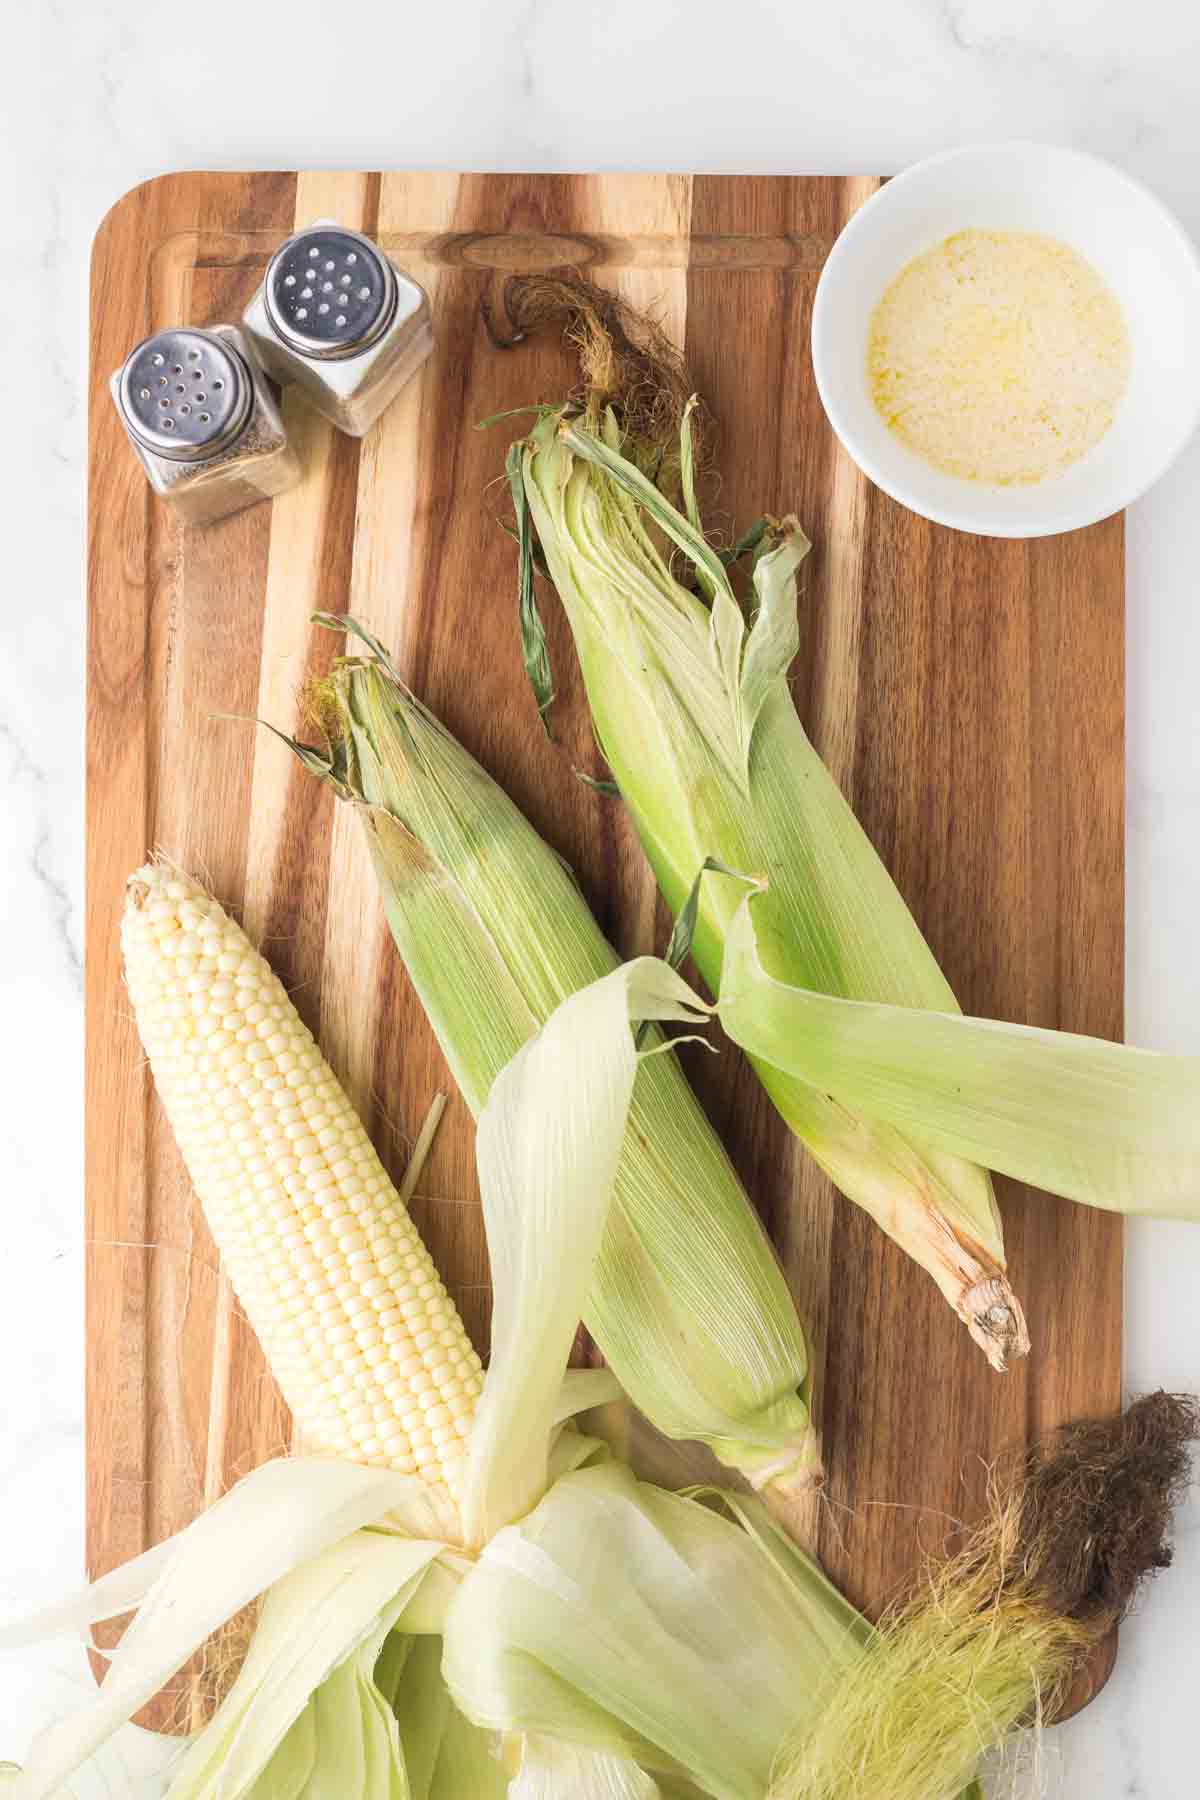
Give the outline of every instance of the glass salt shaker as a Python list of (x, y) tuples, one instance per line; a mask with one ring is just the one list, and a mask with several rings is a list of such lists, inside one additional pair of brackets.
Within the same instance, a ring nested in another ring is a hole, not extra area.
[(246, 310), (242, 321), (266, 369), (279, 382), (294, 382), (304, 390), (315, 409), (343, 432), (361, 438), (431, 352), (433, 345), (429, 301), (423, 289), (386, 258), (367, 237), (328, 221), (321, 221), (287, 239), (273, 256), (261, 285)]
[(286, 436), (277, 401), (244, 333), (237, 326), (217, 325), (206, 329), (183, 327), (158, 332), (134, 348), (109, 384), (121, 420), (153, 488), (190, 524), (207, 524), (291, 488), (303, 472)]

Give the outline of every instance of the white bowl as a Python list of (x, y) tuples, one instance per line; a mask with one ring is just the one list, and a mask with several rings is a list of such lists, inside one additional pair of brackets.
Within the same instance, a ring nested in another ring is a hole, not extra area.
[[(813, 364), (821, 399), (834, 430), (850, 455), (879, 487), (916, 513), (957, 529), (1001, 537), (1035, 537), (1085, 526), (1124, 508), (1161, 476), (1181, 451), (1200, 418), (1200, 257), (1178, 224), (1151, 194), (1130, 177), (1091, 155), (1047, 145), (1015, 143), (953, 150), (917, 164), (881, 188), (845, 226), (825, 265), (816, 292), (812, 331)], [(892, 433), (873, 405), (867, 378), (867, 343), (872, 310), (892, 279), (914, 256), (959, 230), (974, 229), (1037, 231), (1078, 250), (1102, 273), (1124, 309), (1132, 350), (1129, 384), (1110, 429), (1091, 451), (1061, 474), (1035, 486), (1005, 487), (962, 479), (934, 469)]]

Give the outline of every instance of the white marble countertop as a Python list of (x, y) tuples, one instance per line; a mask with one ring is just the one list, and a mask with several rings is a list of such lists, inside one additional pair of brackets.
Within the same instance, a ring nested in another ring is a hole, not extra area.
[[(0, 622), (0, 894), (3, 925), (0, 1165), (8, 1170), (0, 1212), (0, 1618), (68, 1584), (82, 1565), (82, 838), (84, 395), (87, 253), (101, 213), (135, 181), (185, 166), (887, 172), (955, 142), (1033, 136), (1096, 150), (1150, 183), (1200, 237), (1200, 17), (1189, 0), (1148, 0), (1132, 9), (1097, 0), (877, 0), (820, 8), (785, 0), (607, 0), (591, 5), (444, 0), (426, 10), (369, 0), (346, 9), (305, 0), (262, 11), (220, 0), (187, 13), (175, 0), (44, 0), (7, 13), (0, 177), (11, 243), (0, 289), (6, 427), (1, 450), (9, 574)], [(1129, 516), (1128, 657), (1128, 1031), (1133, 1042), (1200, 1053), (1200, 756), (1196, 688), (1200, 665), (1200, 443)], [(1200, 1654), (1200, 1504), (1179, 1519), (1176, 1563), (1125, 1630), (1117, 1672), (1103, 1695), (1075, 1724), (1049, 1735), (1048, 1791), (1077, 1800), (1181, 1800), (1195, 1791), (1191, 1737)], [(1129, 1230), (1126, 1375), (1132, 1391), (1162, 1384), (1200, 1390), (1200, 1229), (1142, 1224)], [(77, 1651), (64, 1645), (0, 1659), (0, 1757), (22, 1755), (32, 1725), (79, 1679)], [(101, 1791), (118, 1799), (132, 1784), (111, 1778)]]

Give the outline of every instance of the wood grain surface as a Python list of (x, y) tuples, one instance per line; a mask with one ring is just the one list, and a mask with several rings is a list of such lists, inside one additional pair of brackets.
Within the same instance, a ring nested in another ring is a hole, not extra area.
[[(308, 614), (351, 609), (391, 645), (407, 678), (575, 868), (604, 928), (624, 952), (663, 947), (668, 923), (621, 807), (582, 785), (572, 768), (600, 773), (566, 626), (551, 594), (543, 596), (560, 696), (553, 744), (540, 733), (518, 657), (512, 546), (497, 525), (508, 424), (478, 432), (477, 420), (568, 389), (572, 366), (555, 339), (498, 353), (480, 328), (480, 303), (511, 270), (575, 266), (659, 312), (721, 422), (716, 523), (728, 531), (765, 512), (797, 511), (816, 546), (804, 572), (795, 692), (803, 718), (906, 897), (967, 1010), (1120, 1038), (1123, 984), (1123, 522), (1034, 543), (987, 541), (926, 524), (873, 489), (840, 450), (817, 401), (809, 360), (809, 319), (818, 269), (840, 227), (877, 185), (872, 179), (310, 173), (169, 175), (133, 191), (103, 221), (93, 257), (90, 466), (87, 912), (88, 1560), (97, 1574), (180, 1527), (233, 1479), (290, 1441), (287, 1413), (226, 1284), (144, 1066), (121, 980), (117, 928), (126, 875), (157, 848), (201, 874), (262, 944), (343, 1077), (394, 1171), (447, 1071), (391, 944), (353, 822), (269, 735), (215, 715), (259, 715), (292, 730), (299, 687), (338, 647)], [(980, 1510), (989, 1464), (1069, 1417), (1112, 1410), (1120, 1401), (1122, 1241), (1120, 1221), (1000, 1182), (1012, 1278), (1028, 1312), (1033, 1354), (1003, 1377), (993, 1374), (927, 1278), (827, 1183), (782, 1125), (730, 1046), (718, 1057), (684, 1053), (690, 1073), (769, 1227), (812, 1334), (828, 1487), (809, 1518), (811, 1545), (855, 1602), (877, 1610), (919, 1555)], [(362, 444), (335, 434), (289, 392), (285, 410), (308, 469), (298, 490), (207, 530), (184, 530), (151, 494), (111, 411), (106, 379), (137, 339), (162, 325), (236, 317), (282, 235), (323, 215), (372, 231), (431, 293), (436, 354)], [(468, 1112), (453, 1100), (413, 1211), (482, 1348), (490, 1302)], [(1104, 1682), (1111, 1652), (1096, 1662), (1077, 1704)]]

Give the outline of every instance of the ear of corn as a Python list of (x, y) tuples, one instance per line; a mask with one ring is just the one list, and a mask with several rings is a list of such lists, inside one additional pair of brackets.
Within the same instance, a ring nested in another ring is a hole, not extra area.
[(122, 929), (126, 981), (157, 1088), (228, 1275), (309, 1449), (411, 1474), (455, 1494), (462, 1476), (470, 1427), (482, 1384), (481, 1363), (424, 1245), (339, 1083), (270, 967), (210, 894), (166, 866), (152, 862), (130, 878)]
[[(461, 1090), (477, 1116), (501, 1070), (563, 1000), (617, 967), (617, 958), (594, 922), (569, 872), (482, 769), (406, 689), (380, 654), (340, 664), (313, 700), (333, 746), (328, 757), (297, 745), (308, 766), (332, 781), (344, 798), (359, 802), (391, 930)], [(804, 1486), (813, 1479), (818, 1456), (801, 1388), (808, 1356), (790, 1295), (752, 1207), (672, 1054), (642, 1059), (611, 1209), (583, 1317), (625, 1391), (667, 1436), (699, 1438), (761, 1485)]]
[[(800, 724), (788, 687), (788, 667), (796, 652), (795, 570), (809, 546), (793, 520), (765, 532), (758, 547), (749, 617), (742, 612), (723, 564), (691, 520), (675, 509), (623, 454), (612, 415), (596, 423), (557, 415), (542, 417), (523, 449), (523, 490), (554, 583), (572, 627), (599, 741), (669, 905), (679, 915), (707, 858), (765, 880), (754, 914), (763, 964), (779, 981), (837, 996), (954, 1013), (958, 1005), (908, 909)], [(754, 1068), (783, 1117), (838, 1185), (925, 1267), (997, 1368), (1029, 1348), (1022, 1312), (1006, 1281), (1001, 1223), (986, 1170), (834, 1098), (822, 1087), (758, 1057)], [(715, 993), (719, 988), (725, 937), (745, 892), (745, 884), (717, 873), (704, 878), (692, 945), (697, 965)], [(701, 593), (684, 588), (647, 528), (648, 519), (694, 569)]]

